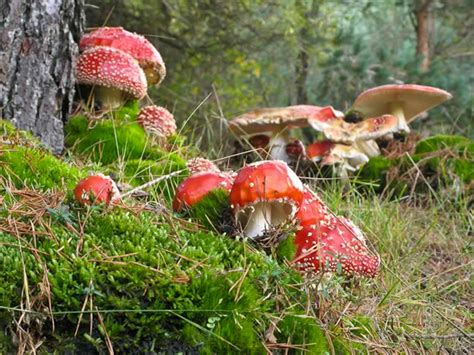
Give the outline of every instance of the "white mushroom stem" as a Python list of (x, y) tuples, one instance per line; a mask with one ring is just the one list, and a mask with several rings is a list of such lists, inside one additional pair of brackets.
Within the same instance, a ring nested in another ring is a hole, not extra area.
[(280, 131), (276, 131), (273, 133), (269, 143), (270, 149), (270, 155), (273, 160), (281, 160), (287, 162), (287, 163), (291, 161), (291, 159), (286, 152), (286, 145), (291, 142), (290, 136), (288, 131), (289, 130), (285, 129)]
[(398, 128), (400, 131), (404, 131), (408, 133), (410, 132), (410, 129), (406, 121), (404, 111), (402, 106), (400, 102), (395, 102), (391, 104), (390, 103), (389, 109), (390, 107), (390, 114), (397, 117), (398, 121)]
[(259, 202), (240, 211), (237, 215), (237, 221), (241, 226), (245, 235), (249, 238), (253, 239), (264, 234), (267, 231), (273, 226), (275, 227), (283, 223), (288, 219), (292, 217), (296, 211), (290, 203), (283, 201), (275, 201), (277, 200), (269, 202), (265, 201)]
[(377, 144), (374, 140), (369, 140), (365, 141), (358, 141), (354, 144), (358, 149), (370, 158), (381, 155), (380, 154), (380, 150)]
[(103, 107), (109, 109), (114, 109), (121, 106), (124, 102), (123, 98), (124, 94), (121, 90), (115, 88), (111, 88), (100, 86), (96, 86), (93, 90), (96, 101), (100, 101)]

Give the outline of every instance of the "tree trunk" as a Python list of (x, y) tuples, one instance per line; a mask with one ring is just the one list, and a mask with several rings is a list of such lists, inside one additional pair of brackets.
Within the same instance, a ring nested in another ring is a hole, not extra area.
[(297, 104), (308, 104), (308, 98), (307, 87), (306, 83), (309, 71), (309, 57), (307, 52), (305, 48), (301, 48), (298, 54), (297, 60), (296, 73), (296, 80), (295, 85), (296, 83), (297, 99)]
[(81, 36), (84, 22), (83, 0), (0, 0), (0, 77), (0, 116), (10, 120), (19, 128), (31, 131), (56, 153), (62, 152), (64, 139), (63, 124), (71, 110), (74, 93), (74, 69), (78, 48), (77, 44)]
[(416, 21), (417, 43), (417, 54), (421, 59), (420, 68), (423, 72), (428, 70), (430, 65), (430, 29), (433, 25), (432, 13), (430, 10), (430, 5), (433, 0), (417, 0), (416, 3), (415, 13)]

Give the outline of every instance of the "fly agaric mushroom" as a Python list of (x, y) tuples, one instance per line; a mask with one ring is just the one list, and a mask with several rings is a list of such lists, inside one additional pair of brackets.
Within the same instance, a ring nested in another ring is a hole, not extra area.
[(335, 144), (330, 150), (323, 158), (321, 162), (322, 165), (338, 165), (339, 171), (339, 176), (344, 177), (348, 177), (347, 171), (355, 171), (359, 169), (363, 164), (369, 162), (369, 157), (366, 155), (359, 149), (353, 145)]
[(296, 254), (292, 263), (301, 271), (305, 273), (312, 272), (335, 272), (340, 271), (346, 275), (356, 275), (370, 277), (375, 277), (380, 267), (380, 259), (378, 255), (371, 254), (367, 248), (363, 234), (349, 219), (333, 217), (329, 224), (323, 220), (314, 219), (312, 224), (306, 223), (296, 234), (294, 242), (296, 246)]
[(317, 162), (321, 161), (324, 156), (328, 154), (330, 150), (334, 147), (335, 144), (329, 140), (326, 140), (322, 141), (318, 141), (311, 144), (306, 147), (306, 151), (307, 157), (311, 160), (315, 162)]
[(81, 180), (74, 189), (74, 194), (77, 201), (82, 204), (87, 204), (104, 203), (108, 205), (119, 200), (120, 198), (120, 193), (114, 181), (109, 177), (99, 173), (99, 174), (89, 176)]
[(227, 191), (231, 190), (233, 182), (233, 175), (226, 173), (220, 173), (205, 171), (192, 175), (187, 178), (178, 186), (173, 202), (173, 208), (177, 213), (185, 208), (191, 207), (203, 199), (210, 191), (217, 189), (223, 189)]
[(78, 84), (91, 86), (94, 87), (94, 95), (97, 100), (101, 101), (104, 106), (111, 108), (119, 107), (124, 102), (126, 98), (141, 99), (146, 95), (147, 85), (145, 75), (143, 71), (133, 57), (117, 49), (105, 47), (94, 47), (87, 50), (80, 55), (76, 67), (76, 77)]
[(128, 54), (137, 60), (139, 64), (144, 71), (149, 85), (159, 85), (166, 75), (166, 69), (162, 57), (155, 47), (144, 37), (134, 33), (125, 30), (121, 27), (103, 27), (83, 36), (80, 41), (80, 51), (93, 47), (102, 46), (118, 49)]
[(295, 140), (295, 141), (288, 143), (285, 148), (286, 153), (291, 159), (295, 160), (304, 159), (306, 158), (306, 154), (305, 147), (302, 141), (298, 140)]
[(137, 122), (148, 132), (161, 138), (165, 138), (171, 135), (176, 132), (176, 124), (173, 116), (166, 108), (154, 105), (150, 105), (141, 109), (137, 117)]
[(303, 197), (303, 186), (300, 180), (284, 161), (262, 161), (256, 163), (250, 164), (240, 169), (237, 173), (230, 195), (230, 199), (231, 207), (234, 213), (236, 221), (242, 228), (244, 234), (250, 238), (255, 238), (271, 228), (277, 226), (290, 219), (294, 216)]
[(201, 157), (197, 157), (189, 160), (186, 162), (186, 166), (188, 169), (191, 175), (202, 172), (210, 172), (219, 173), (221, 172), (219, 168), (211, 161), (207, 159)]
[(451, 94), (443, 90), (437, 88), (426, 86), (410, 84), (405, 84), (401, 85), (385, 85), (369, 89), (360, 94), (356, 99), (350, 111), (358, 112), (363, 117), (373, 117), (388, 114), (396, 116), (398, 120), (398, 129), (409, 132), (408, 123), (412, 122), (418, 116), (422, 113), (452, 98)]
[(230, 129), (238, 136), (250, 137), (256, 135), (268, 134), (270, 137), (269, 145), (271, 158), (277, 160), (290, 161), (289, 157), (286, 152), (286, 145), (292, 141), (289, 135), (289, 131), (294, 128), (302, 128), (310, 126), (310, 121), (315, 120), (323, 121), (344, 116), (341, 112), (335, 110), (330, 106), (322, 107), (307, 105), (299, 105), (282, 108), (264, 108), (254, 110), (239, 116), (231, 120), (229, 124)]
[(307, 187), (305, 187), (304, 192), (303, 199), (297, 212), (295, 215), (295, 219), (299, 222), (300, 226), (304, 226), (314, 224), (314, 221), (320, 221), (321, 224), (326, 224), (330, 225), (335, 223), (335, 218), (324, 203), (317, 194), (312, 191)]

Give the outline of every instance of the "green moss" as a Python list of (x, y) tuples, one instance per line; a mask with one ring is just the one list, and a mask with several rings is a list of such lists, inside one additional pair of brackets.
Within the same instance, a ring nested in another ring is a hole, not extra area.
[(85, 174), (73, 166), (69, 165), (53, 156), (52, 154), (45, 150), (36, 149), (20, 146), (5, 146), (0, 156), (0, 175), (14, 183), (19, 188), (26, 186), (43, 189), (60, 188), (72, 189)]
[[(176, 188), (186, 174), (185, 169), (186, 167), (184, 159), (175, 153), (163, 152), (162, 156), (158, 159), (154, 160), (148, 160), (134, 159), (126, 161), (123, 169), (127, 182), (134, 186), (143, 184), (155, 178), (179, 171), (183, 170), (182, 174), (170, 177), (154, 185), (153, 190), (157, 193), (162, 195), (169, 202), (173, 200)], [(110, 165), (112, 171), (118, 169), (115, 167)]]
[(304, 349), (302, 352), (294, 352), (303, 354), (307, 352), (313, 354), (329, 354), (330, 351), (325, 334), (315, 319), (310, 318), (302, 314), (303, 315), (287, 315), (282, 321), (277, 324), (279, 331), (277, 338), (279, 342), (293, 344), (298, 347)]
[[(136, 121), (137, 107), (124, 106), (126, 107), (108, 114), (108, 116), (94, 122), (90, 122), (86, 116), (80, 115), (70, 118), (65, 127), (65, 143), (74, 153), (85, 156), (95, 162), (99, 162), (106, 165), (118, 161), (125, 161), (135, 159), (143, 159), (160, 160), (169, 153), (157, 146), (152, 144), (148, 135)], [(169, 140), (165, 143), (175, 151), (182, 149), (184, 144), (184, 138), (176, 134), (169, 138)]]
[(296, 246), (294, 242), (295, 237), (294, 235), (290, 235), (282, 241), (279, 244), (276, 250), (276, 252), (277, 260), (282, 263), (286, 260), (286, 261), (290, 261), (293, 260), (296, 254)]
[(89, 128), (89, 120), (84, 116), (75, 116), (70, 119), (65, 127), (65, 143), (69, 147), (77, 154), (86, 156), (95, 162), (100, 162), (104, 164), (109, 164), (121, 158), (125, 160), (138, 158), (150, 155), (150, 150), (147, 144), (148, 138), (144, 130), (134, 121), (120, 121), (112, 118), (99, 121)]
[[(204, 198), (187, 211), (187, 214), (194, 220), (200, 224), (214, 230), (218, 230), (221, 225), (227, 223), (222, 218), (231, 219), (229, 196), (228, 191), (221, 189), (217, 189), (212, 191)], [(234, 222), (229, 220), (227, 224), (231, 225)]]
[(434, 135), (436, 136), (429, 137), (421, 141), (417, 144), (415, 154), (429, 153), (445, 149), (448, 149), (461, 155), (466, 154), (471, 157), (474, 157), (474, 142), (467, 137), (451, 135)]

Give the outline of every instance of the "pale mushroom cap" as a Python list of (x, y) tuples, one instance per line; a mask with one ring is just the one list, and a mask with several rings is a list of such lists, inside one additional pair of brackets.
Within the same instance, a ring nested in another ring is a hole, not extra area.
[(94, 47), (87, 50), (80, 55), (76, 67), (76, 77), (78, 84), (94, 86), (100, 86), (110, 88), (114, 88), (124, 92), (136, 99), (141, 99), (146, 95), (147, 85), (145, 74), (138, 64), (136, 60), (129, 55), (117, 49), (105, 47)]
[(414, 120), (420, 114), (452, 98), (452, 95), (446, 91), (437, 88), (426, 86), (411, 84), (405, 84), (401, 85), (386, 85), (373, 88), (365, 91), (358, 96), (351, 109), (360, 113), (365, 117), (374, 117), (391, 113), (391, 107), (394, 103), (400, 105), (404, 112), (405, 119), (408, 123)]
[(146, 131), (157, 135), (161, 137), (167, 137), (171, 135), (176, 132), (176, 124), (173, 116), (166, 108), (159, 106), (151, 105), (141, 109), (137, 117), (138, 122)]
[(240, 136), (256, 134), (278, 130), (309, 127), (311, 120), (323, 117), (338, 117), (343, 114), (329, 106), (323, 107), (308, 105), (298, 105), (280, 108), (262, 108), (251, 111), (236, 117), (229, 122), (229, 128), (236, 134)]
[(158, 50), (144, 37), (135, 33), (130, 32), (120, 27), (102, 27), (88, 34), (86, 34), (81, 38), (80, 45), (80, 49), (84, 50), (92, 47), (101, 46), (109, 47), (118, 49), (130, 55), (138, 61), (140, 65), (146, 73), (147, 79), (149, 85), (159, 85), (166, 75), (166, 69), (165, 64)]
[(331, 149), (328, 154), (324, 157), (322, 161), (322, 165), (332, 165), (340, 163), (348, 162), (354, 169), (353, 170), (359, 169), (361, 165), (368, 162), (369, 158), (355, 146), (351, 145), (335, 144)]

